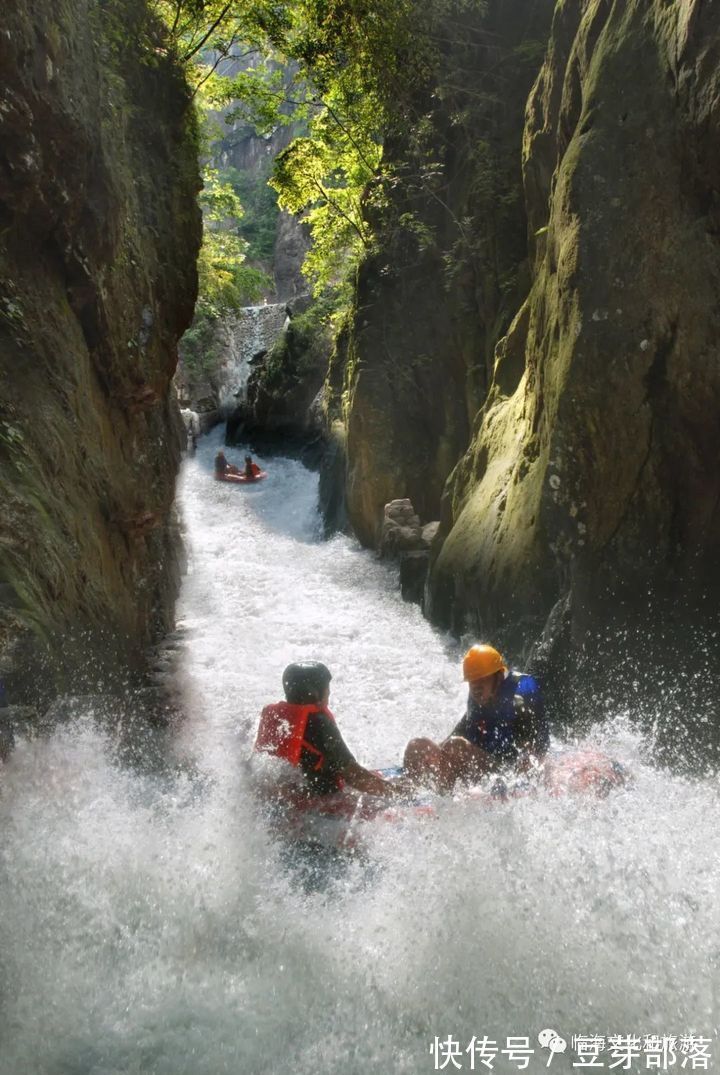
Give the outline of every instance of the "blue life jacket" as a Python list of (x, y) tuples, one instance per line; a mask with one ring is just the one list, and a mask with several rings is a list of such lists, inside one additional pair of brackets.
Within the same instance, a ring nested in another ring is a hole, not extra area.
[(536, 735), (536, 746), (541, 751), (546, 750), (549, 742), (549, 731), (545, 717), (543, 698), (539, 683), (534, 677), (510, 671), (501, 684), (498, 693), (491, 703), (480, 706), (469, 695), (466, 718), (463, 723), (463, 735), (472, 743), (490, 754), (511, 758), (517, 754), (517, 737), (519, 729), (527, 730), (527, 724), (519, 711), (522, 707), (531, 711)]

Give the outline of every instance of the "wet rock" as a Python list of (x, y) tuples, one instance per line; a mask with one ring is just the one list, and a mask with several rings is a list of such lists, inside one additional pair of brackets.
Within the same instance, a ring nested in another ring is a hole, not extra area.
[(427, 578), (430, 560), (429, 552), (425, 550), (413, 550), (400, 553), (400, 583), (401, 593), (404, 600), (422, 605), (424, 601), (425, 582)]
[(15, 743), (14, 732), (12, 728), (7, 726), (0, 720), (0, 762), (5, 762), (9, 758)]
[(0, 761), (8, 759), (18, 737), (31, 738), (36, 734), (40, 727), (40, 717), (37, 709), (29, 706), (19, 706), (13, 705), (0, 709)]
[(319, 498), (319, 505), (327, 535), (343, 530), (347, 525), (347, 514), (345, 502), (345, 472), (346, 468), (345, 429), (342, 422), (337, 421), (332, 424), (326, 440), (326, 447), (320, 467)]
[(421, 530), (420, 543), (421, 548), (429, 550), (433, 550), (439, 541), (440, 529), (441, 525), (440, 521), (434, 521), (424, 525)]
[(316, 471), (320, 469), (328, 445), (324, 436), (318, 436), (306, 443), (300, 448), (299, 457), (302, 463), (310, 470)]
[(417, 549), (422, 539), (422, 528), (419, 517), (416, 513), (410, 500), (405, 498), (394, 500), (385, 505), (378, 549), (381, 556), (388, 558), (396, 557), (401, 552)]

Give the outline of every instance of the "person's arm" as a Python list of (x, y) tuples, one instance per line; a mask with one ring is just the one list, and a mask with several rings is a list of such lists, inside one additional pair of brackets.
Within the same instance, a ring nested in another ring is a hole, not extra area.
[(353, 761), (343, 769), (342, 776), (347, 785), (360, 792), (382, 797), (405, 796), (413, 791), (413, 785), (409, 780), (401, 778), (395, 781), (389, 781)]
[(454, 728), (446, 739), (441, 742), (440, 747), (446, 747), (453, 738), (458, 737), (469, 740), (470, 718), (466, 712)]
[(514, 702), (516, 709), (518, 721), (516, 739), (516, 745), (519, 751), (541, 759), (548, 750), (549, 742), (549, 730), (544, 710), (544, 702), (538, 686), (515, 696)]
[(311, 716), (306, 729), (306, 739), (311, 738), (313, 743), (324, 755), (324, 771), (341, 777), (348, 786), (363, 793), (381, 796), (394, 796), (407, 795), (412, 788), (408, 780), (388, 781), (359, 764), (347, 746), (336, 724), (326, 717), (318, 715), (317, 717)]

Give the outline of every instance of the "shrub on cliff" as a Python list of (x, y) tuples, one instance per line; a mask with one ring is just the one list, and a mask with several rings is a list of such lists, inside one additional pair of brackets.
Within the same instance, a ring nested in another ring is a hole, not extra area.
[(269, 284), (267, 275), (245, 264), (248, 244), (237, 232), (237, 224), (244, 212), (232, 185), (222, 182), (216, 170), (208, 168), (205, 172), (203, 191), (200, 198), (204, 216), (203, 241), (198, 260), (198, 276), (199, 290), (194, 319), (182, 342), (182, 358), (188, 373), (196, 375), (211, 372), (217, 361), (217, 344), (216, 329), (219, 321), (237, 312), (241, 307), (258, 298)]

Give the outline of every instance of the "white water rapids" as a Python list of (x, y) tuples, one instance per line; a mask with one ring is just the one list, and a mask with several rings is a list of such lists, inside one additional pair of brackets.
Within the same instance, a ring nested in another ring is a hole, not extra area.
[[(444, 800), (437, 818), (373, 826), (366, 834), (369, 861), (357, 861), (315, 891), (306, 891), (253, 811), (243, 766), (262, 704), (279, 699), (281, 670), (291, 659), (318, 658), (333, 670), (331, 706), (358, 761), (371, 765), (397, 762), (410, 736), (445, 736), (464, 708), (458, 646), (431, 628), (398, 594), (395, 575), (345, 536), (321, 542), (316, 511), (317, 478), (292, 461), (267, 460), (268, 481), (249, 488), (213, 482), (210, 469), (217, 438), (207, 438), (183, 468), (179, 490), (191, 562), (179, 605), (182, 639), (178, 671), (190, 717), (172, 737), (170, 770), (128, 766), (119, 758), (112, 736), (91, 720), (60, 728), (48, 739), (21, 743), (0, 773), (0, 1072), (4, 1075), (346, 1075), (432, 1072), (448, 1057), (430, 1053), (435, 1037), (458, 1044), (444, 1071), (471, 1070), (470, 1039), (486, 1035), (504, 1049), (508, 1036), (527, 1036), (535, 1050), (526, 1071), (544, 1072), (550, 1053), (537, 1044), (538, 1031), (552, 1027), (568, 1041), (568, 1050), (552, 1056), (551, 1071), (572, 1071), (571, 1035), (699, 1034), (712, 1039), (710, 1070), (720, 1068), (717, 1057), (720, 843), (717, 785), (661, 773), (647, 764), (647, 743), (620, 718), (599, 727), (592, 740), (634, 769), (635, 785), (602, 801), (538, 797), (485, 808)], [(500, 1051), (491, 1068), (477, 1061), (474, 1070), (512, 1072), (523, 1069)], [(647, 1070), (644, 1054), (630, 1070)]]

